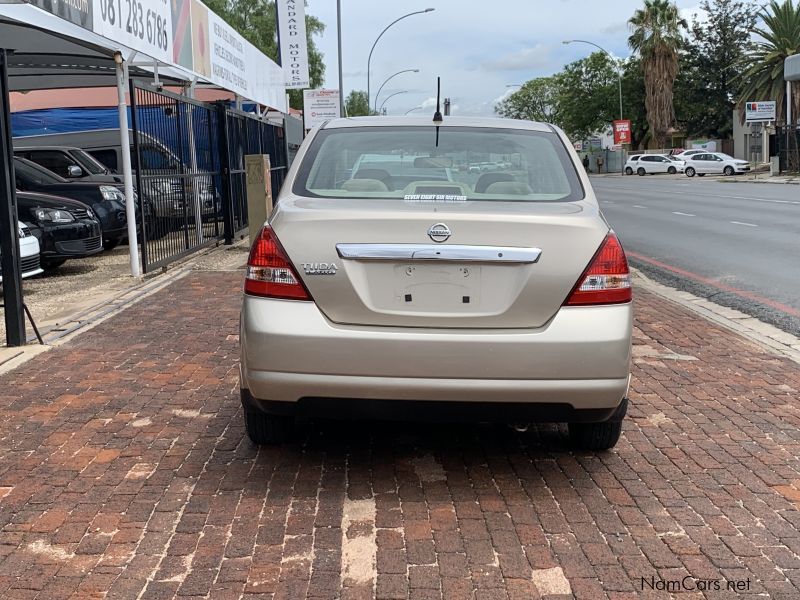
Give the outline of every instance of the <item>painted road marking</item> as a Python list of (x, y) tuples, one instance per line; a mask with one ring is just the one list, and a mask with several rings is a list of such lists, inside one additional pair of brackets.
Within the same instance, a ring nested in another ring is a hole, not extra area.
[(689, 279), (719, 290), (733, 294), (737, 296), (751, 300), (785, 313), (796, 317), (800, 317), (800, 310), (794, 308), (785, 304), (775, 301), (755, 293), (730, 286), (718, 280), (702, 276), (681, 268), (670, 265), (663, 262), (626, 249), (626, 255), (635, 259), (682, 276)]
[(673, 211), (673, 214), (681, 216), (694, 217), (697, 215), (692, 214), (675, 211)]
[(648, 207), (640, 205), (631, 205), (635, 208), (647, 209)]
[(750, 223), (735, 221), (730, 221), (731, 224), (753, 227), (758, 227), (758, 225)]

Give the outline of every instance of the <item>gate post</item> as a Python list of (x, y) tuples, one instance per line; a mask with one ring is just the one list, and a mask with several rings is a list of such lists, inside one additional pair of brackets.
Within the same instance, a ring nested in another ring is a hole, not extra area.
[(13, 159), (12, 134), (10, 123), (10, 112), (6, 49), (0, 47), (0, 250), (2, 254), (3, 299), (7, 346), (23, 346), (26, 342), (26, 335), (23, 308), (22, 285), (19, 258), (16, 194)]
[(227, 112), (227, 108), (222, 100), (217, 103), (217, 124), (219, 143), (222, 206), (223, 212), (223, 224), (224, 244), (229, 245), (233, 244), (234, 233), (232, 207), (232, 197), (230, 167), (230, 154), (228, 133)]
[[(138, 111), (137, 87), (135, 81), (131, 78), (129, 89), (132, 138), (132, 143), (136, 165), (135, 182), (138, 195), (139, 212), (141, 220), (141, 256), (143, 273), (147, 274), (149, 257), (147, 248), (149, 235), (157, 232), (147, 232), (148, 225), (146, 217), (145, 202), (150, 193), (142, 186), (142, 176)], [(151, 204), (151, 211), (155, 211), (154, 227), (158, 227), (157, 221), (159, 217), (155, 206), (157, 198), (147, 199)]]

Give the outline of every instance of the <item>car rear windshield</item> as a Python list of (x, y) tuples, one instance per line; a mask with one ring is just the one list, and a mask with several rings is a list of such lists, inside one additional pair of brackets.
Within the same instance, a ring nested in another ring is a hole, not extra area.
[(524, 130), (448, 126), (439, 128), (437, 141), (437, 129), (433, 125), (409, 127), (373, 127), (335, 128), (318, 132), (300, 167), (293, 191), (300, 196), (343, 198), (399, 199), (416, 202), (508, 201), (574, 201), (584, 198), (584, 192), (572, 161), (564, 145), (555, 133)]

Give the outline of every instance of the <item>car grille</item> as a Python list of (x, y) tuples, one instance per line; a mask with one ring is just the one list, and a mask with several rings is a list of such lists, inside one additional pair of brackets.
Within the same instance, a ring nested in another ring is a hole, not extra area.
[(38, 253), (36, 255), (20, 259), (20, 269), (23, 274), (40, 269), (40, 257)]
[(70, 214), (72, 214), (75, 219), (85, 219), (89, 218), (89, 212), (85, 209), (69, 209)]
[(84, 252), (89, 253), (97, 250), (102, 247), (102, 237), (97, 237), (81, 240), (76, 240), (61, 242), (57, 244), (63, 252), (76, 253)]

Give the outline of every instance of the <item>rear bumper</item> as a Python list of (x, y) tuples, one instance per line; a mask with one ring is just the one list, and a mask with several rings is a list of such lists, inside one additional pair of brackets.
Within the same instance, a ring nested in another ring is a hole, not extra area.
[(317, 397), (303, 398), (297, 402), (285, 402), (256, 399), (247, 389), (241, 389), (241, 398), (244, 409), (274, 415), (339, 419), (343, 418), (440, 421), (447, 422), (492, 422), (515, 423), (542, 422), (597, 422), (622, 420), (627, 412), (628, 400), (624, 397), (615, 407), (575, 409), (569, 402), (489, 402), (393, 400)]
[(633, 308), (628, 304), (598, 307), (563, 307), (546, 326), (536, 329), (481, 330), (346, 326), (330, 323), (313, 303), (245, 297), (241, 317), (241, 356), (240, 372), (242, 385), (263, 408), (274, 402), (316, 404), (322, 399), (418, 402), (560, 405), (575, 410), (598, 410), (607, 416), (618, 406), (628, 391)]

